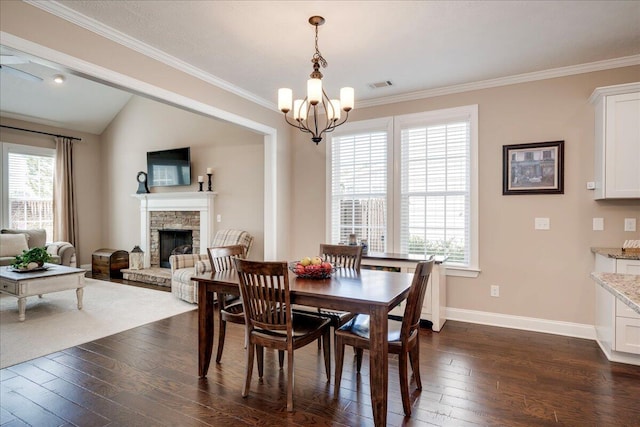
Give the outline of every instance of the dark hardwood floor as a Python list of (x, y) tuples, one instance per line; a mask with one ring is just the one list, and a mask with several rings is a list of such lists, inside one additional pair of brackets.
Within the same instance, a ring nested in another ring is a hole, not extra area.
[[(356, 375), (353, 360), (345, 362), (342, 386), (338, 393), (326, 382), (321, 353), (314, 344), (296, 351), (294, 413), (286, 413), (286, 374), (278, 368), (276, 352), (265, 352), (265, 381), (259, 385), (255, 368), (249, 397), (244, 399), (240, 396), (244, 374), (243, 326), (228, 324), (225, 350), (221, 365), (213, 363), (205, 380), (197, 377), (197, 311), (192, 311), (0, 370), (0, 425), (5, 426), (193, 426), (202, 425), (225, 426), (257, 425), (262, 426), (368, 426), (373, 425), (369, 391), (368, 361), (365, 354), (361, 375)], [(640, 426), (640, 367), (608, 362), (594, 341), (450, 321), (439, 334), (423, 329), (420, 339), (423, 392), (411, 391), (414, 402), (412, 418), (403, 417), (398, 380), (397, 358), (390, 362), (388, 425), (501, 426)]]

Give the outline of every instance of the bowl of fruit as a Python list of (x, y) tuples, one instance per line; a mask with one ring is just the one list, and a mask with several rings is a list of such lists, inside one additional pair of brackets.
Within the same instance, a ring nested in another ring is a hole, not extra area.
[(329, 262), (322, 259), (322, 258), (315, 256), (317, 257), (304, 257), (303, 259), (289, 263), (289, 268), (297, 277), (313, 279), (325, 279), (330, 277), (336, 270), (336, 266)]

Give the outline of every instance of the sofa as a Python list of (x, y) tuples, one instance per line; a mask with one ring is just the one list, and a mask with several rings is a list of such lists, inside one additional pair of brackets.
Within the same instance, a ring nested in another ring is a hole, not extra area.
[(68, 242), (53, 242), (47, 243), (46, 238), (46, 230), (42, 229), (21, 230), (19, 229), (2, 229), (0, 232), (0, 266), (4, 266), (12, 264), (15, 260), (16, 256), (21, 255), (24, 250), (28, 250), (37, 247), (45, 247), (51, 258), (52, 263), (73, 267), (77, 267), (75, 247)]
[[(183, 255), (171, 255), (169, 259), (171, 270), (171, 292), (178, 298), (191, 303), (197, 303), (198, 293), (197, 282), (190, 279), (194, 276), (204, 274), (212, 271), (212, 267), (209, 258), (207, 254), (185, 254)], [(227, 229), (225, 230), (219, 230), (215, 235), (210, 247), (215, 247), (235, 245), (241, 245), (245, 247), (245, 258), (248, 257), (253, 241), (253, 237), (248, 232), (240, 230)]]

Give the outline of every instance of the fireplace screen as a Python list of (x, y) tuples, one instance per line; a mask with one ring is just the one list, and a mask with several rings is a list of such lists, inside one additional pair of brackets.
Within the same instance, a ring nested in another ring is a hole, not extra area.
[(165, 229), (161, 230), (158, 230), (159, 234), (159, 247), (160, 267), (170, 268), (169, 258), (175, 248), (180, 248), (180, 253), (191, 253), (191, 251), (185, 251), (183, 246), (192, 247), (193, 243), (192, 230), (170, 229)]

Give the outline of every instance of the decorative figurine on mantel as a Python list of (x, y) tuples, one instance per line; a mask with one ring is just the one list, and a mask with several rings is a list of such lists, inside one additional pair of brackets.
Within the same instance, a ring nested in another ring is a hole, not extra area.
[(140, 171), (137, 175), (138, 189), (136, 193), (139, 194), (143, 194), (150, 193), (147, 183), (147, 173)]

